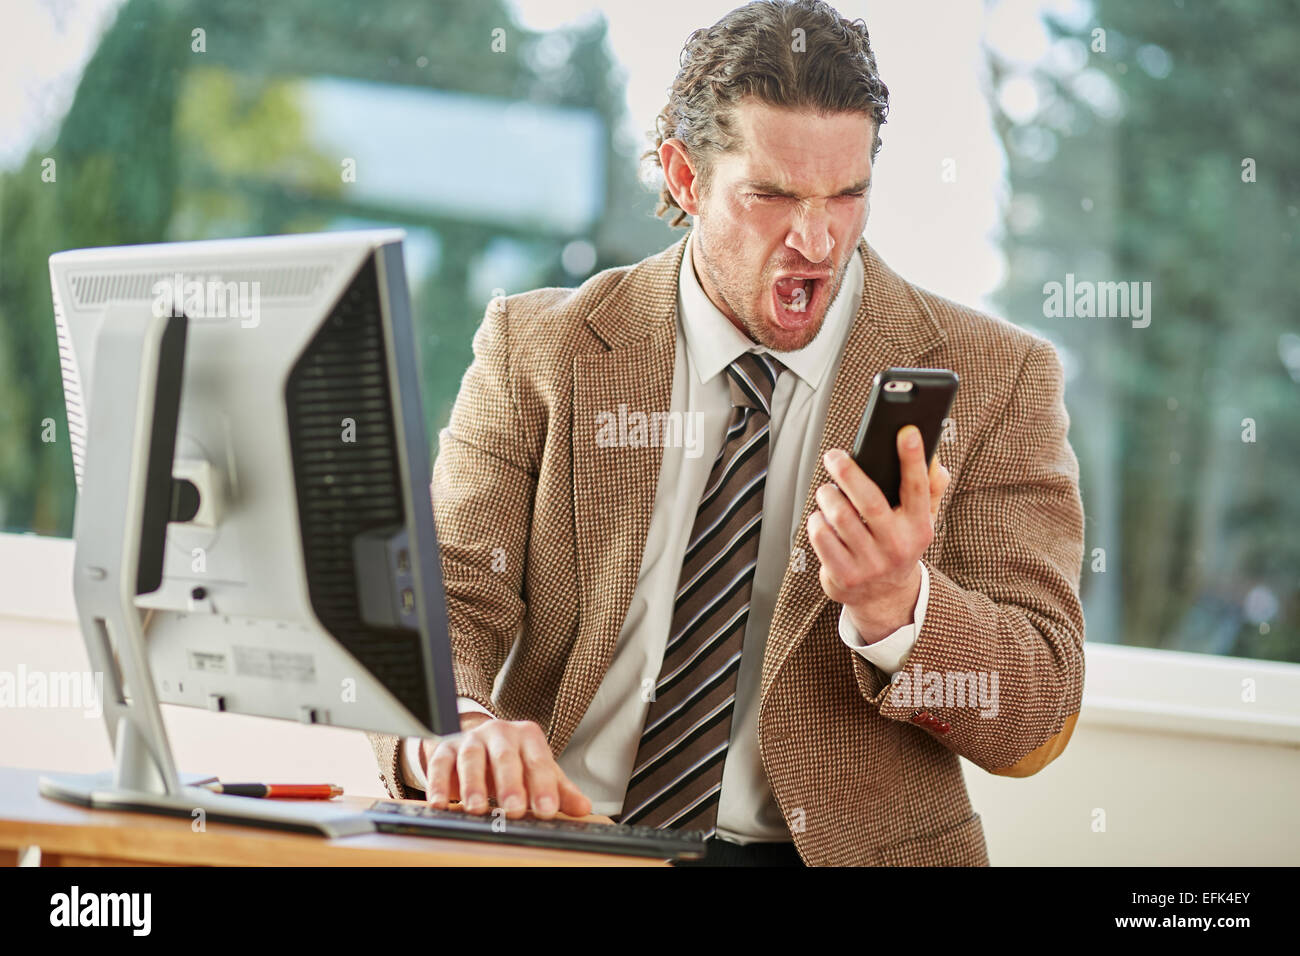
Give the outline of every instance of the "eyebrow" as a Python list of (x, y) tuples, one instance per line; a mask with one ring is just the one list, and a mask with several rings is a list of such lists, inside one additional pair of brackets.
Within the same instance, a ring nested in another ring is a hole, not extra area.
[[(742, 188), (749, 191), (797, 199), (801, 197), (796, 193), (770, 182), (758, 181), (742, 181)], [(870, 177), (845, 188), (835, 195), (840, 196), (864, 191), (870, 186)]]

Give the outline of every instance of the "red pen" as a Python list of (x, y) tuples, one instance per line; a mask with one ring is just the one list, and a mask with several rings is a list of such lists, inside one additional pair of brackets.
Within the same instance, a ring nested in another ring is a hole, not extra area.
[(261, 798), (302, 799), (329, 799), (342, 795), (343, 787), (331, 784), (269, 784), (247, 783), (208, 783), (200, 785), (214, 792), (238, 796)]

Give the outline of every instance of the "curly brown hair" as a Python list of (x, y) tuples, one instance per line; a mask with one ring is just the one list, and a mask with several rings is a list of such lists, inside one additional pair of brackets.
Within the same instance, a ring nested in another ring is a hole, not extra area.
[[(881, 145), (879, 130), (888, 112), (888, 88), (880, 79), (864, 21), (848, 21), (823, 0), (756, 0), (732, 11), (708, 29), (697, 29), (687, 37), (669, 99), (649, 131), (654, 145), (640, 157), (662, 172), (658, 151), (665, 139), (680, 138), (697, 170), (702, 194), (709, 188), (712, 154), (733, 150), (740, 145), (732, 115), (737, 102), (751, 96), (771, 106), (815, 111), (821, 114), (849, 112), (869, 113), (876, 122), (871, 154), (873, 161)], [(656, 217), (676, 208), (670, 226), (680, 226), (687, 216), (663, 182)]]

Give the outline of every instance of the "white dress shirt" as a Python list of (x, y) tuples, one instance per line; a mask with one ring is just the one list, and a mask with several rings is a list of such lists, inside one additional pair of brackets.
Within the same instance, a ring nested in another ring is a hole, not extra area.
[[(725, 761), (717, 821), (717, 836), (738, 843), (792, 840), (762, 767), (757, 735), (758, 696), (763, 655), (778, 592), (788, 563), (801, 557), (811, 575), (817, 572), (816, 554), (793, 554), (800, 514), (818, 458), (821, 437), (842, 348), (860, 305), (864, 270), (860, 255), (854, 255), (840, 290), (814, 340), (798, 352), (775, 352), (756, 345), (732, 325), (705, 294), (693, 269), (691, 233), (680, 270), (675, 363), (670, 411), (698, 416), (697, 447), (665, 447), (640, 574), (608, 670), (557, 764), (592, 802), (594, 814), (619, 814), (649, 707), (640, 689), (657, 681), (668, 636), (682, 561), (705, 483), (723, 442), (731, 405), (727, 366), (745, 351), (769, 352), (785, 365), (772, 395), (769, 452), (758, 557), (744, 639), (728, 753)], [(842, 608), (838, 632), (846, 646), (891, 677), (902, 666), (921, 629), (929, 592), (928, 572), (921, 562), (921, 587), (912, 622), (873, 644), (865, 644)], [(407, 738), (402, 749), (402, 770), (408, 786), (426, 789), (416, 738)], [(460, 697), (459, 710), (486, 712), (476, 701)]]

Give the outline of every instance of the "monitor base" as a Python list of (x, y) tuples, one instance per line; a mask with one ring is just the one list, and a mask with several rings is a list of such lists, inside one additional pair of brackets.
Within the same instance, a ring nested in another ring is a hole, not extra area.
[(181, 791), (175, 795), (123, 789), (115, 786), (112, 771), (96, 774), (41, 775), (38, 788), (43, 796), (91, 809), (148, 813), (186, 818), (194, 821), (219, 822), (336, 837), (376, 832), (374, 826), (361, 809), (328, 801), (285, 801), (234, 796), (212, 792), (196, 784), (217, 779), (195, 774), (181, 774)]

